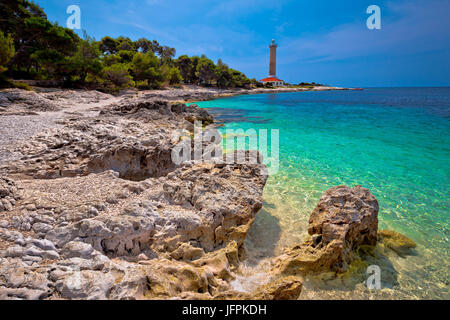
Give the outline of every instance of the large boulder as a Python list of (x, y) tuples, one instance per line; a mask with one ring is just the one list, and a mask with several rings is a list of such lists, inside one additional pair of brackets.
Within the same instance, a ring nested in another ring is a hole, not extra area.
[(276, 268), (283, 273), (290, 274), (333, 271), (338, 272), (345, 272), (356, 257), (356, 250), (359, 246), (366, 245), (375, 246), (377, 241), (378, 218), (378, 202), (368, 189), (358, 186), (351, 188), (344, 186), (338, 186), (327, 190), (321, 198), (317, 206), (310, 217), (308, 231), (310, 238), (303, 243), (294, 247), (278, 258), (276, 262)]
[(308, 232), (318, 242), (322, 242), (324, 246), (335, 240), (339, 240), (347, 242), (347, 246), (353, 247), (364, 244), (371, 245), (375, 245), (377, 241), (378, 218), (377, 217), (379, 209), (377, 199), (372, 195), (368, 189), (358, 186), (351, 188), (344, 186), (339, 186), (328, 189), (320, 199), (318, 204), (310, 216)]

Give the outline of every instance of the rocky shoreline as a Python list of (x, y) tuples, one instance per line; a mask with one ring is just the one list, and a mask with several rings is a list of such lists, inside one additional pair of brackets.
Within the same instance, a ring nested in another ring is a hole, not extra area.
[(267, 88), (239, 89), (241, 88), (231, 89), (205, 88), (206, 87), (191, 86), (187, 85), (182, 88), (172, 88), (169, 90), (161, 90), (143, 91), (137, 94), (147, 97), (145, 98), (155, 98), (172, 101), (180, 101), (187, 102), (204, 101), (233, 96), (258, 94), (277, 93), (299, 92), (314, 91), (334, 91), (357, 90), (362, 90), (360, 89), (324, 86), (304, 87), (291, 88), (289, 87)]
[(262, 194), (267, 177), (267, 168), (261, 162), (229, 163), (221, 161), (191, 161), (176, 165), (171, 158), (172, 151), (183, 139), (173, 134), (181, 129), (186, 136), (193, 135), (193, 122), (200, 121), (205, 125), (213, 124), (215, 119), (205, 110), (178, 101), (208, 100), (227, 95), (243, 94), (241, 91), (190, 88), (159, 91), (127, 92), (114, 96), (92, 91), (45, 89), (29, 92), (15, 89), (0, 91), (0, 199), (0, 299), (297, 299), (301, 293), (305, 277), (311, 274), (333, 273), (337, 275), (353, 272), (355, 263), (361, 259), (360, 248), (385, 248), (401, 255), (409, 254), (416, 244), (396, 232), (378, 232), (378, 203), (370, 191), (361, 187), (335, 187), (326, 192), (311, 215), (308, 239), (274, 259), (267, 281), (251, 292), (236, 291), (231, 284), (246, 256), (244, 240), (263, 202)]

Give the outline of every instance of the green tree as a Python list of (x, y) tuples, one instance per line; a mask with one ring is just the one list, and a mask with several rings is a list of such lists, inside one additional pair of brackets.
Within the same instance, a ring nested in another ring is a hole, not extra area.
[(160, 50), (161, 65), (163, 64), (167, 64), (172, 65), (173, 63), (172, 59), (176, 54), (176, 50), (177, 49), (166, 46), (162, 46)]
[(72, 55), (80, 38), (71, 30), (57, 25), (48, 21), (45, 13), (39, 6), (32, 2), (27, 0), (8, 0), (0, 2), (0, 29), (13, 36), (15, 52), (9, 63), (8, 74), (14, 77), (46, 77), (50, 78), (57, 77), (68, 57)]
[(192, 83), (193, 81), (192, 77), (193, 71), (193, 64), (191, 58), (186, 55), (182, 55), (175, 60), (175, 64), (179, 70), (182, 77), (185, 83)]
[(42, 8), (41, 8), (36, 4), (30, 1), (24, 0), (6, 0), (0, 2), (0, 30), (7, 34), (15, 34), (19, 38), (23, 35), (25, 31), (24, 24), (25, 19), (33, 16), (42, 18), (47, 20), (47, 17)]
[(130, 87), (134, 85), (134, 83), (130, 74), (127, 66), (123, 64), (114, 64), (104, 68), (103, 72), (104, 76), (103, 76), (109, 86), (113, 89), (118, 89)]
[(7, 68), (8, 70), (7, 65), (14, 55), (15, 51), (13, 40), (13, 38), (9, 35), (5, 36), (1, 30), (0, 32), (0, 73), (6, 72)]
[(264, 87), (264, 84), (256, 79), (255, 78), (251, 78), (253, 79), (250, 79), (251, 83), (251, 85), (255, 87), (260, 88)]
[(32, 17), (25, 20), (25, 27), (29, 35), (23, 39), (19, 47), (16, 46), (16, 54), (12, 61), (19, 67), (25, 67), (29, 73), (31, 67), (34, 67), (34, 70), (48, 77), (56, 75), (61, 68), (65, 61), (65, 57), (72, 55), (75, 50), (80, 39), (72, 30), (58, 26), (41, 17)]
[(91, 74), (91, 78), (94, 78), (99, 75), (103, 67), (100, 58), (100, 52), (99, 43), (85, 33), (84, 35), (84, 39), (79, 42), (75, 53), (72, 57), (68, 58), (68, 61), (66, 65), (66, 71), (74, 77), (79, 79), (81, 83), (84, 83), (88, 74)]
[(217, 81), (217, 86), (220, 87), (227, 87), (231, 86), (232, 82), (232, 74), (230, 71), (229, 67), (225, 64), (223, 63), (221, 59), (219, 59), (217, 63), (216, 71)]
[(231, 85), (232, 87), (249, 88), (251, 84), (251, 81), (242, 73), (241, 72), (230, 68), (230, 71), (232, 76)]
[(170, 70), (168, 78), (169, 84), (174, 85), (180, 84), (181, 83), (183, 78), (182, 77), (180, 72), (178, 68), (175, 67), (171, 67)]
[(212, 85), (212, 81), (216, 79), (216, 67), (213, 61), (212, 61), (204, 56), (199, 59), (198, 64), (196, 70), (196, 75), (198, 78), (201, 84), (206, 85)]
[(144, 54), (144, 53), (139, 52), (135, 54), (131, 63), (131, 71), (135, 81), (147, 81), (149, 88), (159, 88), (164, 81), (164, 76), (160, 68), (159, 64), (159, 60), (154, 54), (150, 51)]
[(121, 36), (116, 39), (117, 45), (117, 50), (120, 51), (122, 50), (127, 51), (134, 51), (136, 50), (134, 42), (133, 41), (132, 42), (130, 38)]
[(102, 38), (99, 44), (99, 48), (103, 54), (113, 54), (117, 53), (117, 50), (118, 44), (115, 39), (112, 38), (108, 36)]
[(191, 57), (191, 63), (192, 65), (190, 77), (191, 82), (189, 82), (193, 84), (197, 84), (199, 83), (199, 79), (197, 75), (197, 69), (200, 58), (197, 56), (193, 56), (195, 57)]
[(115, 54), (108, 54), (103, 57), (102, 56), (102, 61), (104, 66), (110, 66), (114, 64), (121, 63), (121, 57)]
[(161, 45), (155, 40), (150, 41), (144, 38), (134, 41), (127, 37), (104, 37), (98, 43), (86, 35), (82, 40), (71, 30), (50, 22), (42, 8), (29, 0), (2, 0), (0, 6), (0, 71), (13, 78), (29, 78), (64, 79), (67, 84), (76, 85), (82, 84), (97, 85), (101, 89), (115, 89), (133, 85), (143, 88), (159, 88), (163, 83), (176, 84), (181, 82), (211, 86), (215, 84), (220, 87), (246, 87), (259, 84), (254, 80), (250, 80), (242, 73), (229, 67), (220, 60), (215, 64), (204, 55), (191, 57), (184, 55), (175, 60), (176, 49)]
[(133, 51), (123, 50), (119, 50), (121, 51), (118, 51), (117, 55), (119, 58), (121, 63), (129, 63), (132, 61), (135, 54)]
[(136, 48), (139, 52), (146, 53), (150, 51), (154, 52), (153, 49), (154, 47), (152, 41), (149, 40), (145, 38), (141, 38), (134, 42), (135, 49)]
[(163, 75), (164, 79), (164, 81), (171, 85), (181, 84), (182, 78), (180, 71), (177, 67), (175, 67), (168, 65), (164, 65), (161, 67), (161, 71)]

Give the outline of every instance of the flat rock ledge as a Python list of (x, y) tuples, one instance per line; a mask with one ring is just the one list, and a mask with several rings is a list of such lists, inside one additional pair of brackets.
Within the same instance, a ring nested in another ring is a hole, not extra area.
[(201, 121), (204, 126), (212, 124), (213, 119), (206, 110), (180, 103), (131, 97), (102, 101), (103, 96), (94, 92), (92, 97), (85, 93), (74, 94), (75, 113), (66, 94), (55, 92), (42, 94), (16, 91), (4, 91), (2, 98), (8, 110), (30, 110), (57, 115), (54, 127), (44, 130), (25, 141), (18, 141), (9, 147), (21, 155), (19, 159), (1, 164), (0, 170), (0, 299), (149, 299), (188, 298), (189, 294), (199, 294), (207, 298), (231, 289), (229, 284), (240, 261), (245, 256), (244, 239), (262, 204), (262, 193), (267, 177), (267, 169), (261, 162), (236, 164), (217, 161), (189, 161), (176, 165), (171, 158), (172, 149), (183, 140), (179, 132), (186, 136), (193, 135), (194, 122)]

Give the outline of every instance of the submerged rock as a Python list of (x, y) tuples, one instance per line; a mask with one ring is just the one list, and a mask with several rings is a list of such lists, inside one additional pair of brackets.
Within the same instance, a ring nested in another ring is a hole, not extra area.
[(407, 237), (401, 234), (394, 231), (388, 230), (378, 230), (378, 239), (379, 243), (392, 250), (398, 254), (398, 255), (403, 256), (411, 254), (413, 250), (417, 246), (415, 242)]

